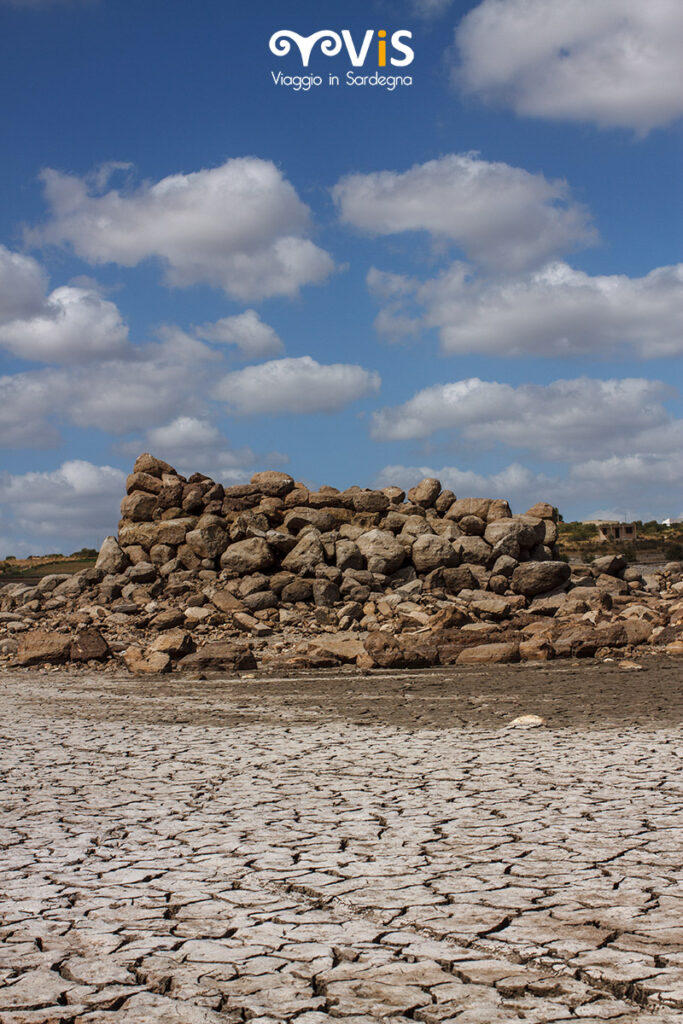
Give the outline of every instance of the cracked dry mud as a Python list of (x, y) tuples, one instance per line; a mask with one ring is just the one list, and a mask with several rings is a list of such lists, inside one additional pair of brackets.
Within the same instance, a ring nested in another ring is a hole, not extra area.
[[(503, 1022), (670, 1022), (683, 1020), (682, 838), (683, 689), (675, 663), (652, 660), (644, 671), (632, 674), (604, 664), (389, 673), (329, 673), (289, 679), (137, 680), (41, 673), (0, 677), (2, 795), (0, 809), (0, 1021), (4, 1024), (205, 1024), (246, 1020), (314, 1024), (327, 1020), (483, 1024)], [(505, 723), (524, 712), (543, 714), (547, 729), (509, 729)]]

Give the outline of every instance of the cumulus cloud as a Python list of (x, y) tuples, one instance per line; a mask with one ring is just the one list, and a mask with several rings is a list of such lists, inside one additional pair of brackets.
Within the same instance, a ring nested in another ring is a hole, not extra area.
[(582, 459), (587, 451), (596, 457), (631, 453), (636, 445), (645, 453), (652, 444), (662, 452), (683, 439), (683, 421), (674, 421), (662, 403), (671, 393), (662, 382), (640, 378), (600, 380), (585, 378), (559, 380), (547, 385), (512, 385), (472, 378), (423, 389), (402, 405), (382, 409), (372, 415), (372, 437), (380, 441), (424, 439), (439, 431), (454, 431), (462, 441), (480, 448), (500, 444), (525, 450), (545, 458), (566, 461)]
[(248, 478), (245, 468), (254, 464), (258, 458), (250, 447), (235, 449), (214, 423), (206, 419), (185, 415), (177, 417), (168, 423), (149, 429), (143, 437), (122, 445), (121, 449), (134, 456), (143, 450), (149, 451), (169, 462), (181, 473), (202, 472), (218, 480)]
[(136, 347), (127, 359), (111, 359), (89, 364), (85, 363), (68, 368), (53, 367), (0, 377), (0, 446), (42, 447), (55, 444), (58, 440), (57, 423), (65, 421), (82, 428), (97, 428), (119, 436), (134, 430), (144, 430), (185, 414), (196, 414), (205, 405), (202, 397), (206, 392), (217, 357), (207, 346), (178, 330), (167, 330), (160, 341)]
[(102, 298), (97, 291), (76, 287), (63, 286), (54, 290), (45, 301), (40, 312), (33, 316), (14, 320), (0, 326), (0, 344), (16, 356), (28, 360), (63, 363), (94, 360), (124, 354), (128, 349), (128, 330), (115, 303)]
[[(419, 467), (396, 464), (387, 466), (382, 469), (375, 480), (375, 487), (396, 485), (406, 488), (412, 487), (425, 477), (435, 477), (440, 480), (442, 487), (452, 490), (459, 496), (478, 496), (514, 498), (533, 493), (544, 494), (544, 488), (554, 484), (551, 478), (534, 472), (516, 461), (498, 472), (485, 474), (452, 466), (443, 466), (439, 470), (425, 465)], [(532, 501), (542, 500), (535, 496)]]
[(64, 463), (54, 471), (19, 474), (0, 473), (0, 505), (4, 521), (5, 543), (9, 543), (12, 536), (22, 536), (31, 538), (34, 550), (60, 550), (65, 539), (76, 540), (79, 546), (98, 546), (106, 534), (115, 532), (120, 498), (125, 491), (125, 473), (111, 466), (98, 466), (83, 460), (71, 460)]
[(197, 329), (198, 336), (212, 342), (217, 342), (228, 345), (235, 345), (243, 359), (252, 360), (261, 359), (280, 354), (285, 349), (282, 341), (272, 327), (262, 321), (257, 313), (251, 308), (236, 316), (223, 318), (213, 323), (206, 323)]
[(274, 360), (227, 374), (215, 387), (213, 397), (228, 403), (230, 411), (240, 415), (261, 414), (337, 412), (355, 400), (379, 390), (380, 378), (377, 373), (352, 364), (321, 364), (309, 356)]
[[(613, 457), (570, 465), (564, 472), (549, 474), (533, 470), (516, 461), (500, 470), (484, 473), (451, 465), (438, 467), (394, 464), (382, 468), (375, 481), (375, 486), (380, 487), (396, 484), (407, 489), (426, 476), (439, 478), (443, 487), (453, 490), (459, 497), (474, 496), (501, 497), (509, 500), (513, 511), (524, 511), (539, 500), (545, 500), (558, 507), (566, 519), (579, 518), (628, 520), (638, 518), (645, 520), (675, 514), (680, 505), (680, 481), (683, 470), (683, 457), (677, 452), (674, 458), (656, 455)], [(602, 503), (610, 501), (612, 508), (605, 507), (586, 516), (587, 502)]]
[(107, 174), (83, 178), (49, 169), (41, 174), (52, 219), (42, 228), (27, 232), (27, 240), (35, 244), (69, 244), (80, 257), (92, 264), (113, 262), (130, 267), (154, 256), (163, 263), (167, 284), (183, 287), (205, 282), (242, 301), (277, 295), (296, 295), (303, 284), (322, 282), (334, 269), (332, 258), (309, 239), (310, 211), (274, 164), (257, 158), (237, 158), (211, 169), (168, 176), (156, 182), (145, 182), (134, 190), (108, 189)]
[(511, 108), (518, 114), (553, 119), (591, 122), (601, 126), (624, 127), (645, 135), (650, 129), (671, 123), (683, 114), (683, 7), (678, 0), (623, 0), (599, 3), (594, 0), (484, 0), (463, 18), (455, 34), (460, 63), (455, 76), (466, 91)]
[(390, 337), (415, 334), (426, 328), (437, 328), (444, 354), (473, 353), (512, 356), (556, 356), (611, 355), (625, 347), (644, 359), (683, 353), (683, 264), (659, 267), (640, 279), (622, 275), (590, 275), (557, 261), (536, 271), (499, 280), (477, 278), (467, 264), (455, 262), (436, 278), (423, 283), (405, 276), (384, 273), (373, 268), (368, 275), (368, 287), (384, 305), (375, 323), (378, 330)]
[(12, 251), (0, 244), (0, 325), (18, 319), (34, 316), (42, 310), (44, 304), (47, 281), (47, 275), (35, 259)]
[(414, 166), (406, 172), (384, 171), (367, 174), (353, 174), (341, 179), (332, 191), (342, 221), (373, 235), (386, 235), (407, 231), (428, 231), (435, 239), (452, 241), (472, 260), (498, 270), (517, 271), (537, 265), (553, 254), (596, 241), (596, 234), (584, 206), (571, 200), (567, 184), (500, 162), (488, 162), (471, 153), (455, 154)]
[(47, 295), (47, 276), (36, 260), (8, 249), (0, 244), (0, 345), (21, 359), (65, 363), (122, 355), (128, 349), (128, 331), (115, 304), (100, 295), (95, 282), (84, 280), (80, 286), (60, 286)]

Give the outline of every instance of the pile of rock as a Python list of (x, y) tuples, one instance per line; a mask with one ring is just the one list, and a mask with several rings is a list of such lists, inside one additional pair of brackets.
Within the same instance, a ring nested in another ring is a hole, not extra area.
[(683, 578), (678, 564), (647, 580), (614, 555), (574, 569), (557, 557), (557, 510), (542, 502), (517, 516), (503, 499), (459, 498), (430, 477), (410, 490), (323, 487), (313, 492), (283, 472), (256, 473), (249, 484), (226, 487), (199, 473), (185, 479), (166, 463), (146, 453), (137, 459), (122, 502), (118, 536), (106, 538), (95, 567), (73, 576), (48, 576), (34, 589), (17, 583), (0, 591), (0, 655), (25, 665), (123, 660), (132, 672), (165, 671), (177, 664), (186, 669), (247, 669), (260, 665), (317, 667), (349, 662), (368, 668), (600, 655), (648, 643), (675, 652), (683, 645)]

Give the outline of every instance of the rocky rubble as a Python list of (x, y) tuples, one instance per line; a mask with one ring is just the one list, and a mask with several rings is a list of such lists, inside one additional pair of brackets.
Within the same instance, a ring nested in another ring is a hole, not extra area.
[(106, 670), (124, 665), (133, 673), (243, 671), (258, 668), (318, 668), (348, 663), (364, 669), (548, 660), (559, 657), (625, 657), (644, 650), (683, 654), (683, 567), (677, 562), (644, 576), (619, 556), (609, 555), (585, 565), (569, 565), (557, 557), (557, 510), (543, 501), (515, 516), (504, 499), (458, 497), (429, 477), (410, 490), (322, 487), (314, 492), (281, 471), (258, 472), (249, 484), (226, 487), (197, 472), (187, 480), (159, 458), (143, 453), (128, 478), (117, 536), (104, 540), (96, 565), (75, 575), (46, 575), (36, 587), (14, 582), (0, 591), (0, 662), (19, 666), (86, 665)]

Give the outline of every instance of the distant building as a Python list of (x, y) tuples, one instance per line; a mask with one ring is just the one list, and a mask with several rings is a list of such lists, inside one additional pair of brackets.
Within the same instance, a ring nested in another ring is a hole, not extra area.
[(637, 537), (637, 529), (635, 523), (627, 523), (605, 520), (587, 520), (596, 526), (598, 533), (597, 542), (631, 541), (635, 541)]
[(662, 520), (662, 525), (669, 527), (675, 525), (683, 524), (683, 517), (669, 517), (669, 518)]

